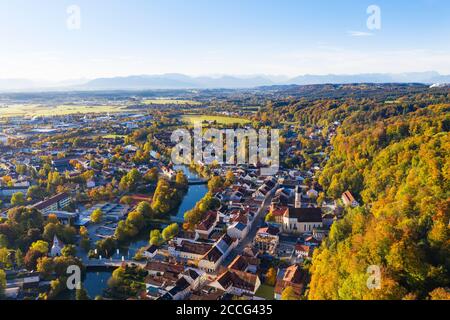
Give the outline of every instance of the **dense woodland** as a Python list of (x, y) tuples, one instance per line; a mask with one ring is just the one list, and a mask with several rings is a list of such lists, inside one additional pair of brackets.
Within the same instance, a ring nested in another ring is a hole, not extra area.
[[(449, 236), (450, 202), (450, 94), (447, 90), (428, 90), (419, 92), (414, 88), (410, 91), (401, 90), (395, 94), (389, 93), (355, 97), (322, 99), (311, 101), (303, 99), (291, 101), (288, 105), (278, 107), (270, 106), (259, 115), (274, 121), (298, 121), (304, 125), (325, 124), (337, 121), (343, 122), (333, 140), (330, 158), (318, 180), (329, 197), (336, 199), (346, 190), (351, 190), (362, 205), (354, 209), (347, 209), (343, 219), (334, 224), (329, 237), (315, 253), (310, 271), (311, 279), (308, 295), (308, 299), (428, 299), (449, 298), (448, 290), (450, 277), (450, 240)], [(367, 269), (371, 264), (381, 267), (381, 290), (369, 290), (366, 284), (368, 276)]]

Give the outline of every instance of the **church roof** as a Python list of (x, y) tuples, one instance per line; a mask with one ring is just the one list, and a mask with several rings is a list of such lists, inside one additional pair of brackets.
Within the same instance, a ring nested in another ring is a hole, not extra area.
[(286, 216), (290, 219), (297, 219), (298, 222), (322, 222), (322, 210), (319, 208), (289, 208), (286, 213)]

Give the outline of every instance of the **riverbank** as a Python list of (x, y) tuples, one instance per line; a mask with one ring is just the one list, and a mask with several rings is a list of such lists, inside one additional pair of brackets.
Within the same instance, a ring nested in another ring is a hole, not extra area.
[[(154, 223), (143, 231), (134, 239), (130, 241), (125, 245), (120, 246), (111, 258), (121, 260), (119, 259), (131, 260), (138, 251), (141, 248), (148, 245), (150, 229), (151, 230), (155, 228), (162, 229), (167, 226), (170, 222), (183, 223), (184, 221), (184, 213), (190, 210), (205, 196), (208, 191), (207, 185), (201, 184), (203, 185), (189, 185), (188, 189), (182, 200), (177, 210), (170, 216), (170, 220), (168, 219), (155, 220)], [(85, 278), (83, 280), (83, 286), (86, 290), (91, 298), (95, 298), (95, 296), (102, 295), (103, 290), (107, 288), (107, 282), (111, 275), (113, 270), (107, 271), (88, 271)], [(189, 180), (203, 180), (200, 176), (189, 168), (185, 166), (176, 166), (174, 170), (182, 170), (183, 172)], [(83, 253), (82, 259), (87, 259), (87, 253)]]

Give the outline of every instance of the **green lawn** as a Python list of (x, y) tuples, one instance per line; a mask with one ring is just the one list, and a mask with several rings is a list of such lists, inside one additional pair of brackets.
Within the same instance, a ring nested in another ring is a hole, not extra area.
[(274, 287), (270, 286), (266, 284), (261, 284), (255, 295), (258, 297), (265, 298), (263, 299), (269, 300), (273, 300), (274, 298)]
[(206, 121), (211, 122), (215, 121), (220, 124), (230, 125), (231, 124), (246, 124), (251, 122), (247, 119), (231, 117), (223, 116), (218, 116), (196, 115), (184, 115), (180, 118), (184, 121), (192, 124)]

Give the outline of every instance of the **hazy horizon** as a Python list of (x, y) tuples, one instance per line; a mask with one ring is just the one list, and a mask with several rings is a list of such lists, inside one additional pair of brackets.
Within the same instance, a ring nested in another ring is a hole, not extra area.
[(449, 42), (444, 40), (450, 38), (449, 2), (444, 0), (392, 1), (353, 0), (340, 3), (328, 0), (316, 1), (281, 0), (211, 1), (201, 0), (189, 3), (178, 0), (135, 1), (131, 4), (120, 1), (57, 1), (44, 0), (39, 2), (20, 0), (0, 3), (0, 35), (7, 45), (0, 53), (1, 79), (35, 79), (54, 82), (76, 79), (89, 79), (135, 75), (178, 73), (196, 76), (225, 74), (248, 75), (260, 74), (292, 77), (309, 74), (313, 75), (422, 72), (433, 70), (443, 74), (450, 74)]

